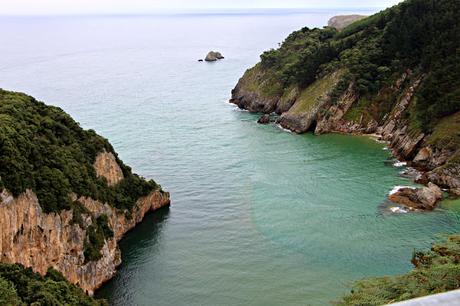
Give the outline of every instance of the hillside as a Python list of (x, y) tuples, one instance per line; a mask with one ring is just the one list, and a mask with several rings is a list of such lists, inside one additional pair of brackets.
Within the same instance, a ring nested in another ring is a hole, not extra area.
[(429, 251), (418, 252), (414, 252), (411, 262), (414, 266), (413, 270), (406, 274), (390, 277), (379, 277), (358, 281), (348, 295), (344, 296), (338, 305), (384, 305), (414, 298), (443, 292), (460, 288), (460, 267), (458, 258), (460, 251), (460, 238), (457, 234), (449, 237), (444, 241), (434, 244)]
[(169, 194), (152, 180), (148, 181), (135, 174), (121, 161), (108, 141), (91, 130), (85, 131), (67, 114), (57, 107), (48, 106), (24, 94), (0, 90), (0, 263), (19, 263), (43, 275), (52, 267), (62, 273), (71, 283), (78, 285), (90, 294), (103, 283), (112, 277), (121, 261), (120, 252), (117, 242), (124, 234), (142, 220), (147, 212), (169, 204)]
[[(279, 115), (276, 123), (297, 133), (313, 132), (319, 134), (330, 132), (357, 134), (378, 134), (382, 140), (388, 141), (396, 157), (425, 172), (420, 182), (427, 184), (429, 182), (449, 190), (452, 195), (460, 195), (460, 57), (459, 21), (460, 2), (453, 0), (409, 0), (367, 18), (356, 21), (340, 31), (331, 27), (309, 29), (305, 27), (289, 35), (279, 48), (264, 52), (259, 63), (245, 73), (233, 90), (231, 102), (244, 109), (254, 112), (270, 113), (275, 112)], [(423, 194), (427, 189), (410, 196), (423, 203), (415, 208), (433, 209), (433, 202), (439, 201), (439, 187), (434, 187), (436, 198), (425, 199)], [(410, 204), (415, 201), (403, 201)]]
[(72, 305), (91, 306), (108, 305), (104, 300), (96, 300), (88, 296), (78, 287), (69, 283), (60, 273), (52, 269), (48, 270), (44, 277), (39, 274), (32, 271), (32, 269), (27, 269), (20, 265), (16, 264), (0, 264), (0, 304), (9, 306), (42, 305)]

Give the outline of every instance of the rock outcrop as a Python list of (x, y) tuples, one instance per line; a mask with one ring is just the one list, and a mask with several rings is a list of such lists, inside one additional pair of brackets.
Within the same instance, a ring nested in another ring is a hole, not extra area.
[(210, 62), (219, 60), (224, 58), (220, 52), (211, 51), (206, 55), (205, 60), (206, 61)]
[[(44, 213), (34, 192), (30, 189), (15, 198), (5, 189), (0, 195), (0, 261), (7, 263), (20, 263), (44, 275), (50, 266), (59, 271), (71, 282), (79, 286), (89, 294), (115, 275), (117, 266), (121, 263), (120, 251), (117, 242), (128, 231), (141, 221), (147, 212), (169, 205), (169, 193), (158, 190), (154, 190), (148, 195), (139, 199), (129, 215), (107, 204), (85, 197), (78, 197), (72, 193), (72, 199), (76, 200), (84, 206), (87, 212), (82, 213), (82, 225), (75, 223), (74, 210), (65, 210), (58, 213)], [(113, 238), (104, 241), (100, 260), (86, 262), (84, 253), (86, 230), (98, 216), (103, 214), (107, 215), (109, 224), (114, 234)], [(94, 164), (97, 174), (103, 176), (113, 185), (123, 179), (123, 175), (112, 153), (103, 152), (98, 155)]]
[(268, 114), (264, 114), (258, 119), (257, 123), (262, 124), (266, 124), (270, 123), (270, 116)]
[(338, 30), (340, 30), (344, 28), (354, 22), (362, 19), (368, 16), (353, 14), (355, 15), (340, 15), (332, 17), (328, 22), (328, 26), (336, 28)]
[(96, 171), (97, 177), (105, 177), (109, 186), (112, 186), (123, 180), (124, 176), (122, 170), (118, 164), (117, 165), (116, 159), (113, 153), (104, 151), (96, 156), (96, 159), (93, 165)]
[(401, 204), (413, 209), (424, 210), (430, 210), (434, 209), (435, 205), (442, 199), (442, 192), (440, 188), (436, 185), (430, 182), (429, 182), (427, 186), (420, 188), (402, 188), (397, 191), (389, 196), (389, 200), (396, 203)]

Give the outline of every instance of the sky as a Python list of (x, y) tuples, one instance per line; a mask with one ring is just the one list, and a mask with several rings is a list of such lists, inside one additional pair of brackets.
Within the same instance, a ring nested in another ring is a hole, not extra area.
[(239, 8), (348, 8), (352, 9), (365, 8), (382, 8), (397, 4), (401, 0), (0, 0), (0, 15), (32, 15), (55, 14), (122, 14), (151, 13), (162, 10), (210, 9)]

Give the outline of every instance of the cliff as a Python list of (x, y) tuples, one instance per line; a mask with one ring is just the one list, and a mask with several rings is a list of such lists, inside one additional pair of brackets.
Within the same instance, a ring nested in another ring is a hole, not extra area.
[(0, 90), (0, 196), (0, 263), (19, 263), (45, 276), (50, 267), (60, 272), (70, 282), (81, 287), (86, 293), (90, 294), (115, 274), (117, 266), (121, 263), (120, 250), (117, 243), (125, 233), (141, 222), (147, 212), (169, 205), (169, 194), (153, 181), (147, 181), (131, 172), (119, 159), (108, 142), (93, 131), (84, 131), (62, 110), (45, 105), (26, 95)]
[[(259, 63), (255, 67), (248, 69), (232, 91), (231, 103), (252, 112), (275, 113), (279, 115), (278, 123), (283, 127), (297, 133), (312, 131), (316, 134), (335, 132), (351, 134), (373, 134), (387, 142), (397, 157), (425, 173), (419, 181), (425, 184), (432, 183), (448, 190), (453, 195), (460, 195), (460, 72), (458, 56), (459, 43), (458, 36), (460, 29), (457, 15), (448, 12), (459, 12), (459, 1), (445, 0), (434, 2), (426, 0), (408, 0), (400, 4), (372, 16), (354, 22), (340, 31), (330, 27), (310, 29), (304, 28), (289, 35), (279, 48), (264, 52)], [(422, 207), (432, 209), (432, 204)], [(408, 198), (402, 201), (408, 203)]]

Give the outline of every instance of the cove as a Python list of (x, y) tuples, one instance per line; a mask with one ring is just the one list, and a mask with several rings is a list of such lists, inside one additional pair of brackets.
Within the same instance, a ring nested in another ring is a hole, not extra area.
[[(117, 305), (325, 305), (346, 292), (351, 281), (368, 276), (403, 273), (409, 270), (413, 250), (427, 247), (440, 235), (459, 231), (459, 212), (455, 205), (442, 206), (431, 213), (390, 214), (380, 208), (389, 191), (396, 185), (407, 185), (411, 182), (399, 176), (400, 169), (387, 164), (388, 153), (382, 145), (368, 138), (339, 135), (293, 135), (273, 125), (264, 126), (256, 124), (258, 116), (237, 110), (227, 103), (231, 90), (245, 70), (253, 65), (262, 51), (274, 46), (292, 31), (306, 25), (321, 26), (341, 11), (327, 11), (296, 14), (210, 15), (191, 16), (30, 18), (26, 24), (12, 17), (1, 19), (0, 35), (12, 43), (0, 46), (0, 80), (3, 88), (26, 92), (49, 103), (62, 107), (86, 128), (91, 128), (111, 140), (120, 157), (138, 173), (148, 178), (153, 178), (171, 193), (172, 207), (150, 215), (121, 242), (123, 263), (116, 277), (96, 294)], [(199, 63), (195, 61), (212, 49), (221, 51), (226, 59), (217, 63)], [(20, 43), (11, 36), (24, 38)]]

